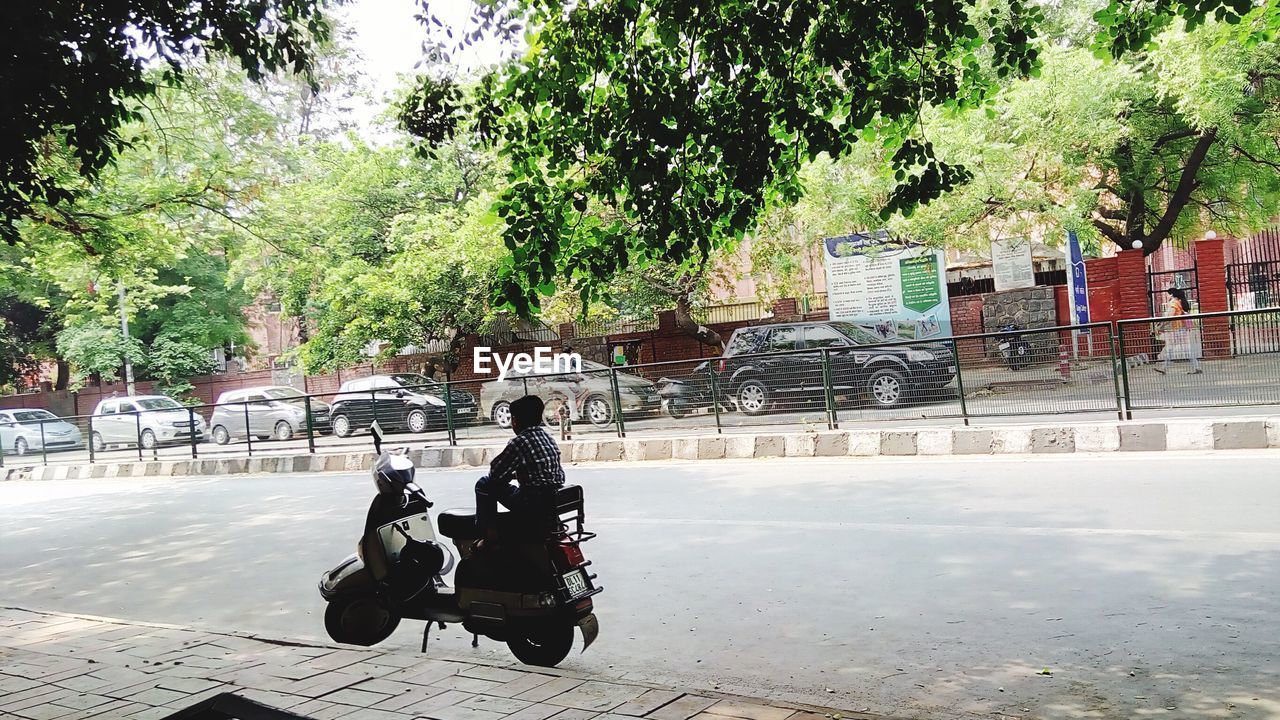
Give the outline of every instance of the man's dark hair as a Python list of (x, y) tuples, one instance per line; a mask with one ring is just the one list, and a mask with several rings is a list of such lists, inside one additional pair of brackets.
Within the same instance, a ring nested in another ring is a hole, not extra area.
[(544, 403), (538, 396), (528, 395), (515, 400), (510, 407), (514, 423), (522, 429), (532, 428), (541, 424), (544, 408)]

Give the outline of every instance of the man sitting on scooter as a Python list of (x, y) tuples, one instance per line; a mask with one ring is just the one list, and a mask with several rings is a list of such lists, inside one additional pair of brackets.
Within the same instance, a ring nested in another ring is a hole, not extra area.
[[(480, 529), (489, 540), (496, 538), (497, 503), (501, 502), (509, 511), (526, 513), (553, 512), (556, 493), (565, 483), (558, 445), (542, 427), (544, 402), (536, 396), (524, 396), (511, 403), (512, 427), (516, 434), (491, 462), (489, 475), (482, 477), (476, 484), (476, 519)], [(514, 478), (518, 485), (510, 484)]]

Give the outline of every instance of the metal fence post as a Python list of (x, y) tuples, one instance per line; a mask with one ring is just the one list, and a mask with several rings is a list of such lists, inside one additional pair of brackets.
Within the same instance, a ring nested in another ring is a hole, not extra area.
[(313, 422), (311, 396), (307, 394), (304, 399), (306, 426), (309, 454), (315, 454), (315, 443)]
[(717, 377), (718, 373), (712, 365), (708, 362), (708, 372), (710, 377), (712, 406), (715, 417), (717, 434), (721, 434), (722, 430), (720, 408), (720, 395)]
[(615, 421), (618, 437), (623, 438), (626, 436), (621, 403), (619, 386), (617, 378), (617, 372), (616, 368), (610, 368), (611, 391), (612, 391)]
[(42, 464), (46, 465), (48, 464), (47, 449), (45, 426), (45, 422), (42, 418), (39, 423), (41, 440)]
[[(1115, 395), (1116, 409), (1118, 420), (1124, 421), (1124, 400), (1122, 396), (1120, 380), (1119, 374), (1116, 371), (1116, 358), (1117, 352), (1115, 335), (1111, 330), (1111, 326), (1107, 325), (1108, 339), (1108, 348), (1109, 358), (1111, 362), (1111, 374), (1113, 381), (1113, 387)], [(1123, 354), (1119, 359), (1119, 363), (1124, 363)], [(1093, 346), (1091, 337), (1088, 345)], [(1092, 333), (1092, 329), (1088, 332)]]
[(143, 461), (143, 449), (141, 437), (141, 424), (140, 420), (142, 412), (135, 409), (134, 413), (135, 417), (136, 435), (138, 458), (139, 462)]
[(372, 420), (370, 426), (372, 429), (373, 424), (378, 422), (378, 414), (376, 400), (377, 389), (372, 387), (371, 388), (370, 392), (371, 400)]
[(445, 389), (444, 393), (446, 420), (446, 432), (449, 445), (456, 446), (457, 444), (453, 414), (452, 401), (452, 387), (450, 383), (445, 383)]
[(830, 350), (824, 347), (821, 351), (822, 377), (827, 415), (828, 426), (829, 430), (838, 429), (839, 427), (833, 389), (830, 362)]
[(951, 340), (953, 355), (956, 365), (956, 378), (958, 395), (963, 422), (966, 427), (971, 423), (967, 412), (967, 404), (962, 375), (962, 367), (958, 345), (958, 341), (953, 338)]
[(197, 444), (195, 433), (196, 426), (194, 409), (189, 406), (189, 434), (191, 450), (191, 456), (194, 460), (198, 457)]
[(1123, 394), (1123, 410), (1121, 420), (1132, 420), (1132, 411), (1131, 392), (1128, 371), (1127, 355), (1125, 347), (1124, 328), (1118, 321), (1115, 326), (1117, 331), (1119, 347), (1119, 363)]
[(252, 454), (253, 435), (251, 431), (250, 422), (249, 404), (247, 400), (242, 405), (242, 413), (244, 417), (244, 428), (247, 446), (247, 453), (251, 458)]
[(94, 438), (93, 423), (93, 415), (88, 416), (87, 427), (88, 432), (87, 443), (89, 458), (89, 463), (92, 464), (95, 462), (95, 452), (93, 438)]
[[(0, 468), (5, 467), (4, 460), (4, 456), (3, 443), (0, 443)], [(92, 456), (90, 461), (92, 462)]]

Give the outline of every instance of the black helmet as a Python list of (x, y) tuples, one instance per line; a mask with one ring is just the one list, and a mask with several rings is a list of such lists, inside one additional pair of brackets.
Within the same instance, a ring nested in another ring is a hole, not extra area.
[(375, 484), (379, 493), (387, 495), (399, 495), (403, 494), (407, 485), (413, 482), (415, 470), (412, 461), (403, 455), (381, 454), (375, 463), (373, 469)]

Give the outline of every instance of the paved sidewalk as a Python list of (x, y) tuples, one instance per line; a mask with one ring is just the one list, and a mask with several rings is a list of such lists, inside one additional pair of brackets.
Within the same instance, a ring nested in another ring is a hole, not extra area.
[[(317, 720), (342, 718), (352, 720), (631, 720), (823, 720), (843, 717), (834, 711), (784, 706), (728, 696), (716, 697), (630, 683), (596, 681), (553, 670), (531, 672), (518, 665), (493, 666), (430, 658), (424, 655), (326, 646), (238, 634), (221, 634), (168, 626), (0, 607), (0, 718), (17, 720), (158, 719), (226, 691)], [(844, 713), (843, 718), (873, 718), (869, 715)]]

